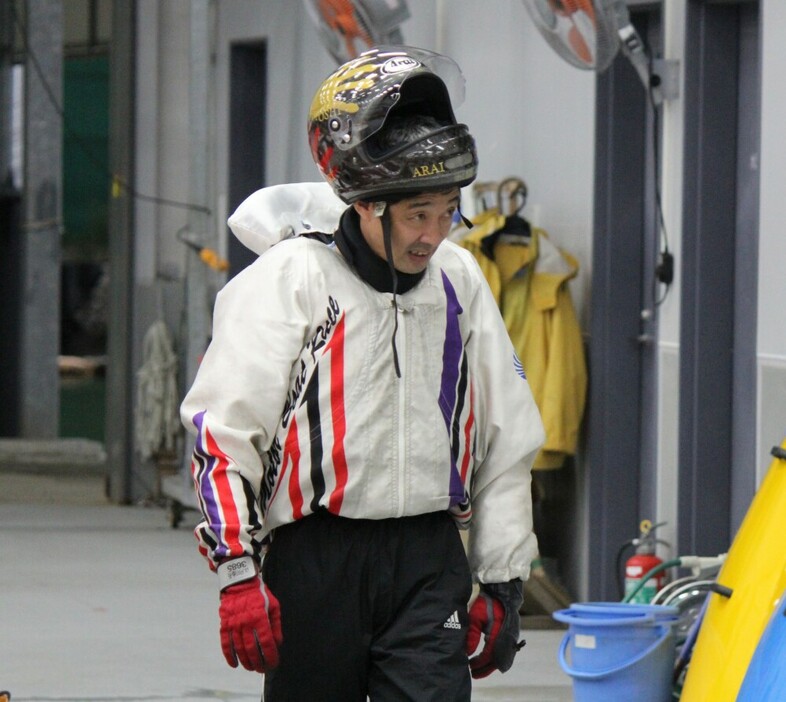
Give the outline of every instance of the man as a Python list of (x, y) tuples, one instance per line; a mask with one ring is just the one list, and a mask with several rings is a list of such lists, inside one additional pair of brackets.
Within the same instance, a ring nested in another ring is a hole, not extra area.
[[(265, 699), (274, 701), (470, 700), (471, 678), (509, 669), (518, 646), (521, 588), (537, 549), (532, 527), (529, 468), (543, 440), (543, 425), (492, 295), (472, 255), (444, 240), (459, 209), (460, 190), (477, 176), (474, 138), (454, 117), (449, 87), (461, 87), (461, 73), (451, 59), (411, 47), (375, 48), (339, 68), (319, 87), (310, 111), (308, 131), (314, 161), (337, 195), (349, 205), (332, 235), (299, 236), (276, 244), (226, 286), (217, 298), (212, 341), (182, 408), (183, 421), (196, 435), (193, 471), (204, 520), (196, 529), (201, 551), (219, 575), (222, 648), (229, 664), (265, 673)], [(480, 595), (467, 613), (473, 577), (480, 585)], [(457, 527), (470, 528), (467, 558)], [(467, 662), (484, 634), (482, 651)]]

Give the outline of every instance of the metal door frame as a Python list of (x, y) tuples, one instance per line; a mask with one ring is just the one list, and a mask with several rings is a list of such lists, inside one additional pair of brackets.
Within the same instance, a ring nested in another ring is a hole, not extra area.
[(755, 484), (756, 370), (756, 335), (758, 232), (758, 152), (760, 121), (759, 3), (746, 0), (742, 2), (689, 0), (686, 19), (685, 128), (680, 357), (679, 452), (679, 553), (715, 554), (727, 551), (730, 541), (753, 495)]
[[(649, 100), (639, 77), (626, 57), (620, 53), (609, 69), (597, 76), (596, 102), (595, 194), (590, 355), (590, 385), (587, 442), (588, 464), (585, 483), (588, 506), (588, 594), (591, 599), (619, 599), (619, 576), (615, 568), (616, 555), (625, 541), (637, 535), (639, 521), (654, 507), (655, 455), (656, 359), (657, 317), (654, 303), (657, 230), (654, 162), (657, 156), (653, 131), (657, 127)], [(661, 34), (661, 3), (649, 3), (640, 9), (631, 6), (631, 17), (643, 37), (654, 38), (659, 46)]]

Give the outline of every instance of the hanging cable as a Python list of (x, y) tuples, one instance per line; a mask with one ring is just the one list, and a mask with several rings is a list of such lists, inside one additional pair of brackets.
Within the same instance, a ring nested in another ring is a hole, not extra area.
[[(670, 290), (674, 275), (674, 258), (669, 249), (668, 234), (663, 213), (660, 179), (661, 175), (660, 162), (660, 104), (654, 97), (655, 82), (660, 79), (654, 74), (652, 52), (648, 48), (647, 53), (649, 60), (650, 85), (647, 91), (648, 103), (652, 111), (652, 136), (655, 204), (656, 208), (656, 226), (658, 238), (658, 252), (659, 260), (656, 265), (655, 271), (653, 296), (654, 306), (658, 307), (664, 302)], [(666, 286), (662, 295), (658, 296), (657, 286), (659, 282)]]

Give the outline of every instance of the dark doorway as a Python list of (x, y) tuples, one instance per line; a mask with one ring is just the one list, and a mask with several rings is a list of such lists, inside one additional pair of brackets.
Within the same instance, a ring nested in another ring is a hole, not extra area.
[(8, 437), (17, 436), (19, 431), (19, 406), (20, 398), (19, 375), (20, 362), (19, 355), (23, 291), (20, 259), (22, 252), (20, 239), (22, 235), (21, 222), (21, 195), (12, 187), (0, 187), (0, 245), (4, 254), (0, 259), (0, 298), (3, 302), (0, 320), (3, 332), (0, 336), (0, 415), (0, 437)]
[[(267, 50), (264, 42), (234, 44), (230, 50), (230, 91), (228, 204), (230, 213), (252, 193), (265, 185), (266, 96), (267, 92)], [(228, 257), (230, 265), (229, 277), (234, 276), (255, 259), (256, 255), (241, 244), (235, 237), (230, 235), (228, 247)]]

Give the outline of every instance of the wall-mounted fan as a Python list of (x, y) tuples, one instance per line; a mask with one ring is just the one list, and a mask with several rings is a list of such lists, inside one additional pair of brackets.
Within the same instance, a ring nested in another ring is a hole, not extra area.
[(336, 61), (341, 64), (355, 57), (373, 46), (381, 44), (402, 44), (400, 24), (410, 16), (405, 0), (304, 0), (310, 15), (317, 27), (323, 44)]
[(571, 64), (583, 69), (602, 72), (610, 65), (620, 48), (636, 70), (646, 90), (650, 91), (654, 102), (659, 105), (663, 98), (661, 77), (653, 75), (651, 64), (642, 40), (631, 21), (625, 0), (523, 0), (525, 7), (539, 31), (562, 58)]

